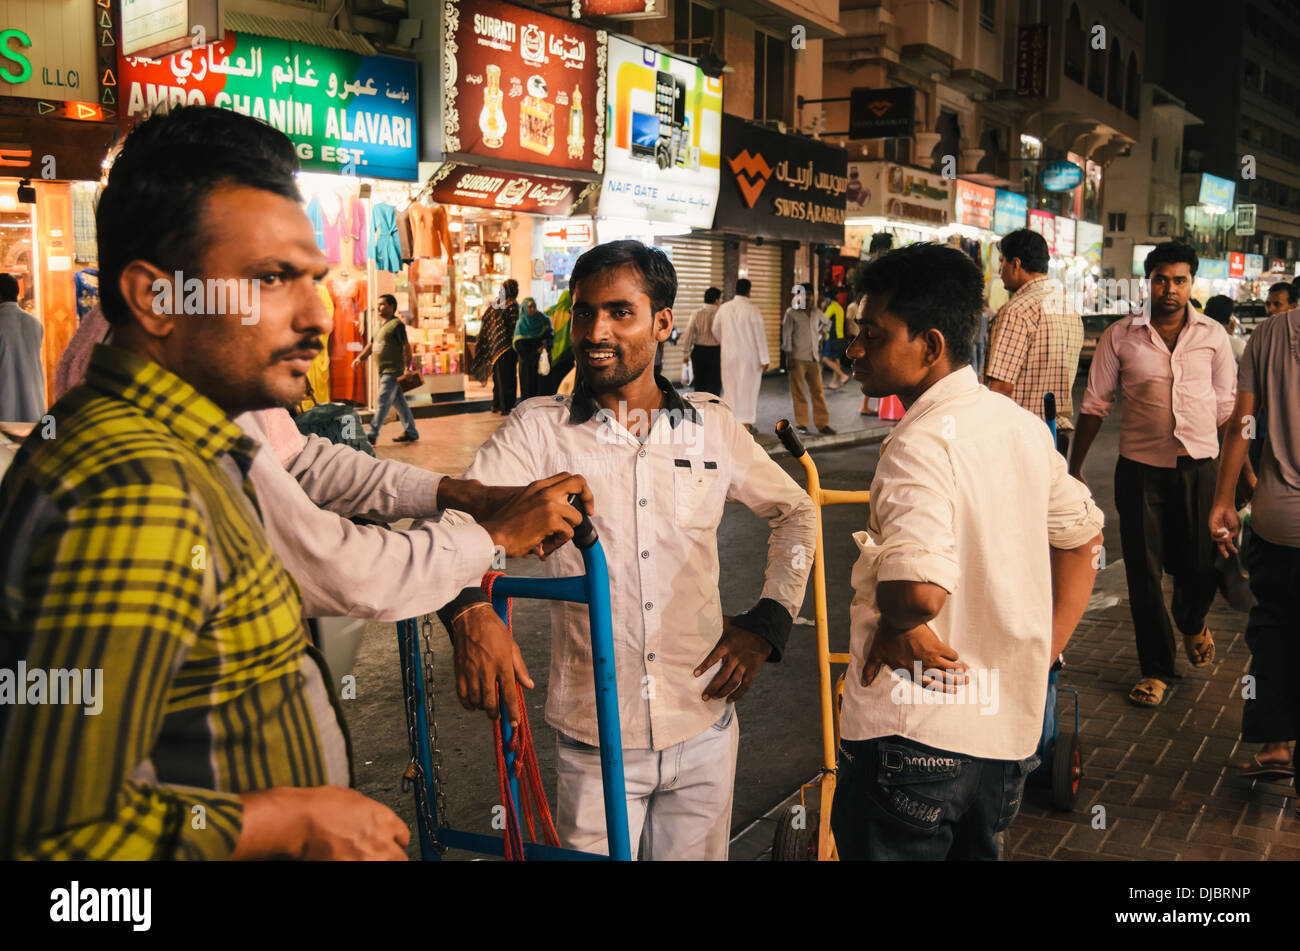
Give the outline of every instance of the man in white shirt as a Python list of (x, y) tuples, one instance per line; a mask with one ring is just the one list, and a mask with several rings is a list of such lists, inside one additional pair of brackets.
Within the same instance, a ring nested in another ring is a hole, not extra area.
[(840, 721), (842, 744), (831, 824), (841, 859), (997, 859), (999, 834), (1014, 819), (1041, 733), (1049, 668), (1072, 634), (1091, 593), (1103, 518), (1083, 483), (1071, 478), (1043, 420), (979, 384), (969, 364), (982, 298), (982, 277), (972, 261), (956, 248), (913, 244), (863, 268), (857, 294), (867, 294), (860, 334), (848, 350), (864, 395), (898, 395), (907, 411), (883, 445), (872, 485), (869, 530), (854, 535), (862, 552), (852, 574), (851, 655)]
[(769, 368), (770, 360), (762, 314), (750, 300), (751, 282), (743, 277), (736, 282), (735, 297), (720, 306), (713, 319), (713, 332), (721, 345), (721, 371), (723, 394), (737, 420), (753, 433), (762, 374)]
[[(608, 559), (621, 732), (632, 849), (646, 859), (726, 859), (739, 734), (734, 706), (765, 661), (778, 660), (803, 597), (815, 539), (816, 516), (810, 499), (742, 428), (722, 401), (708, 394), (680, 394), (652, 369), (656, 344), (670, 334), (677, 276), (664, 253), (632, 240), (599, 245), (578, 258), (570, 279), (573, 302), (572, 337), (579, 375), (574, 395), (525, 401), (479, 451), (466, 476), (471, 479), (528, 482), (534, 472), (561, 470), (584, 476), (594, 496), (593, 520)], [(557, 831), (566, 847), (607, 853), (587, 606), (556, 602), (551, 612), (551, 662), (546, 719), (557, 731)], [(718, 586), (717, 528), (728, 500), (742, 502), (772, 526), (762, 598), (743, 615), (723, 617)], [(482, 592), (471, 589), (439, 615), (474, 628), (471, 612), (489, 616)], [(545, 562), (554, 577), (582, 574), (581, 555), (566, 545)]]

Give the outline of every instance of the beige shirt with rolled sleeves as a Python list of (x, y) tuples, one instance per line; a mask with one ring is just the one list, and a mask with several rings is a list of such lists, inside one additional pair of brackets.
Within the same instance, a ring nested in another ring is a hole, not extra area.
[(1128, 316), (1112, 324), (1100, 337), (1092, 362), (1080, 413), (1107, 417), (1118, 389), (1122, 396), (1119, 454), (1133, 461), (1160, 468), (1175, 468), (1180, 447), (1194, 459), (1217, 458), (1219, 451), (1218, 427), (1230, 417), (1235, 399), (1237, 368), (1227, 333), (1221, 325), (1187, 305), (1187, 319), (1172, 352), (1149, 321), (1149, 303), (1142, 314)]
[[(855, 593), (850, 610), (852, 662), (846, 680), (840, 727), (845, 741), (898, 735), (941, 750), (979, 758), (1021, 761), (1034, 753), (1042, 728), (1052, 644), (1052, 588), (1049, 548), (1074, 549), (1096, 537), (1105, 521), (1086, 486), (1070, 477), (1044, 420), (980, 385), (969, 365), (937, 381), (911, 406), (884, 442), (871, 488), (871, 510), (867, 531), (854, 534), (861, 553), (851, 576)], [(950, 593), (930, 627), (969, 666), (970, 682), (951, 695), (927, 690), (883, 668), (868, 688), (861, 685), (862, 667), (879, 622), (875, 586), (882, 581), (930, 582)]]
[[(703, 733), (724, 715), (726, 701), (700, 699), (717, 666), (697, 678), (692, 673), (718, 642), (722, 629), (717, 531), (727, 501), (741, 502), (771, 525), (762, 597), (774, 599), (795, 617), (802, 603), (815, 545), (816, 515), (810, 499), (737, 422), (727, 406), (711, 394), (681, 394), (685, 407), (698, 413), (698, 423), (681, 414), (660, 413), (643, 444), (613, 418), (597, 414), (583, 423), (570, 422), (570, 397), (541, 397), (522, 402), (479, 450), (465, 477), (491, 484), (523, 484), (564, 471), (585, 476), (594, 496), (596, 527), (608, 562), (621, 731), (624, 748), (663, 750)], [(587, 605), (556, 602), (551, 606), (551, 654), (546, 719), (553, 727), (586, 744), (598, 743)], [(580, 554), (571, 543), (558, 549), (542, 564), (548, 577), (578, 576), (585, 572)], [(758, 557), (726, 566), (729, 573), (757, 573)], [(538, 633), (515, 630), (517, 640)]]

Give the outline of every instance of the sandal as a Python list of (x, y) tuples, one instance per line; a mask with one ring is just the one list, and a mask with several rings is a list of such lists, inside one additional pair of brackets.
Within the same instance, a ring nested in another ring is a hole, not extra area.
[(1155, 678), (1143, 678), (1133, 687), (1128, 696), (1129, 701), (1135, 705), (1143, 707), (1156, 707), (1162, 703), (1167, 686), (1164, 682)]
[[(1196, 668), (1202, 668), (1208, 665), (1214, 660), (1216, 652), (1212, 635), (1207, 624), (1198, 635), (1184, 636), (1185, 652), (1190, 663)], [(1208, 639), (1208, 650), (1204, 645)]]
[(1285, 762), (1265, 762), (1260, 760), (1258, 752), (1252, 756), (1251, 762), (1237, 765), (1238, 775), (1243, 778), (1262, 778), (1266, 777), (1287, 778), (1294, 777), (1295, 771), (1292, 764)]

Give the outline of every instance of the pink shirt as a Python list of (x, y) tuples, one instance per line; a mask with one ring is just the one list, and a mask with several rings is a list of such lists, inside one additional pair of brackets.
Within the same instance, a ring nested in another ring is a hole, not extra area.
[(1218, 427), (1230, 417), (1236, 394), (1236, 365), (1225, 328), (1188, 305), (1187, 321), (1171, 352), (1150, 322), (1149, 311), (1123, 318), (1107, 328), (1097, 344), (1080, 413), (1107, 417), (1118, 388), (1123, 396), (1119, 453), (1130, 460), (1161, 468), (1175, 468), (1180, 447), (1194, 459), (1216, 458), (1219, 452)]

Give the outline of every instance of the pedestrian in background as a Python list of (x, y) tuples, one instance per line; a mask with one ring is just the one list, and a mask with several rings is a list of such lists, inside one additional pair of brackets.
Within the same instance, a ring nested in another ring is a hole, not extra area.
[(834, 434), (835, 430), (829, 424), (829, 414), (823, 391), (820, 359), (823, 352), (822, 342), (829, 325), (827, 317), (813, 302), (813, 288), (809, 282), (799, 285), (791, 307), (787, 309), (783, 317), (781, 332), (781, 349), (786, 355), (790, 390), (797, 429), (801, 433), (808, 433), (808, 399), (811, 394), (814, 424), (823, 434)]
[(1123, 395), (1119, 448), (1114, 487), (1128, 591), (1142, 676), (1127, 696), (1137, 706), (1158, 706), (1175, 677), (1176, 647), (1169, 614), (1163, 601), (1162, 578), (1166, 569), (1174, 575), (1173, 620), (1183, 636), (1185, 654), (1193, 667), (1206, 667), (1216, 657), (1213, 636), (1205, 620), (1216, 590), (1215, 548), (1208, 529), (1220, 439), (1230, 421), (1236, 390), (1236, 368), (1226, 330), (1188, 304), (1198, 262), (1195, 251), (1185, 243), (1167, 242), (1156, 246), (1144, 261), (1150, 291), (1143, 312), (1113, 322), (1100, 337), (1091, 366), (1070, 463), (1070, 473), (1080, 480), (1087, 453), (1119, 391)]
[[(841, 365), (848, 345), (846, 316), (843, 308), (833, 296), (827, 295), (823, 299), (821, 309), (827, 321), (822, 353), (822, 364), (832, 371), (833, 377), (827, 387), (831, 390), (837, 390), (852, 378), (845, 372)], [(811, 284), (804, 287), (810, 288)]]
[(1295, 308), (1300, 301), (1297, 297), (1297, 291), (1293, 284), (1286, 282), (1277, 282), (1270, 286), (1267, 296), (1266, 305), (1266, 311), (1269, 316)]
[(1232, 327), (1234, 322), (1232, 313), (1233, 305), (1231, 298), (1223, 295), (1216, 295), (1209, 298), (1205, 303), (1204, 315), (1219, 323), (1229, 335), (1229, 340), (1235, 361), (1239, 362), (1246, 346), (1246, 338), (1234, 333)]
[(503, 284), (496, 299), (485, 311), (476, 343), (471, 373), (480, 384), (486, 383), (490, 377), (493, 381), (492, 413), (507, 415), (515, 404), (517, 361), (512, 341), (519, 313), (517, 300), (518, 284), (514, 279), (507, 279)]
[(546, 314), (538, 310), (534, 298), (530, 297), (524, 299), (522, 310), (514, 331), (513, 345), (518, 361), (520, 399), (525, 400), (540, 394), (539, 358), (543, 348), (549, 345), (553, 336), (553, 330)]
[(1044, 394), (1055, 394), (1057, 410), (1056, 423), (1058, 448), (1065, 454), (1073, 428), (1072, 392), (1084, 338), (1084, 327), (1070, 297), (1057, 282), (1048, 277), (1049, 251), (1045, 238), (1029, 229), (1018, 229), (1007, 234), (1000, 240), (1000, 277), (1012, 295), (992, 322), (986, 376), (988, 388), (1011, 398), (1020, 406), (1041, 417), (1044, 410)]
[(980, 315), (978, 328), (974, 342), (974, 354), (972, 364), (978, 379), (984, 381), (984, 371), (988, 346), (988, 337), (990, 324), (994, 315), (988, 299), (986, 290)]
[[(1239, 774), (1248, 778), (1296, 776), (1290, 743), (1300, 735), (1300, 310), (1293, 309), (1269, 316), (1251, 335), (1239, 365), (1236, 399), (1226, 432), (1209, 523), (1210, 534), (1225, 558), (1236, 552), (1240, 523), (1236, 490), (1245, 476), (1248, 490), (1252, 486), (1250, 527), (1252, 535), (1242, 555), (1256, 602), (1249, 615), (1244, 637), (1252, 655), (1250, 672), (1256, 689), (1246, 696), (1242, 719), (1242, 739), (1263, 746), (1248, 763), (1239, 765)], [(1264, 442), (1257, 481), (1251, 479), (1246, 459), (1248, 442), (1259, 437), (1257, 422), (1267, 416), (1272, 437)]]
[(708, 392), (720, 397), (722, 392), (719, 342), (713, 331), (713, 323), (722, 291), (716, 287), (709, 287), (704, 294), (704, 305), (696, 310), (691, 316), (683, 343), (684, 349), (683, 358), (691, 361), (693, 389), (697, 392)]
[[(888, 232), (877, 232), (872, 234), (868, 248), (868, 260), (873, 261), (890, 252), (893, 245), (893, 235)], [(878, 406), (871, 406), (872, 400), (877, 398), (865, 394), (859, 415), (878, 415)], [(866, 304), (865, 300), (859, 299), (858, 323), (862, 320), (861, 314), (865, 310)]]
[(742, 277), (735, 283), (735, 297), (720, 306), (714, 317), (713, 331), (720, 343), (721, 373), (723, 385), (723, 397), (731, 407), (736, 419), (752, 434), (757, 432), (755, 426), (758, 397), (763, 373), (769, 368), (770, 360), (762, 314), (750, 300), (751, 282)]
[(40, 319), (18, 306), (19, 284), (14, 275), (0, 273), (0, 421), (32, 423), (38, 422), (45, 412), (45, 382), (41, 357), (43, 329)]
[(1096, 572), (1092, 552), (1102, 538), (1103, 516), (1084, 485), (1070, 477), (1042, 419), (981, 387), (968, 361), (981, 302), (982, 276), (970, 258), (956, 248), (915, 243), (866, 266), (858, 280), (867, 295), (860, 334), (849, 348), (863, 393), (899, 396), (907, 411), (883, 443), (872, 483), (868, 530), (854, 534), (861, 554), (852, 571), (851, 664), (844, 682), (838, 773), (831, 822), (840, 858), (848, 860), (997, 860), (1000, 834), (1018, 813), (1027, 775), (1036, 766), (1051, 665), (1071, 636), (1088, 603)]
[(399, 443), (418, 441), (419, 437), (413, 414), (399, 383), (400, 378), (412, 364), (412, 351), (404, 323), (397, 313), (395, 297), (388, 293), (380, 296), (378, 312), (382, 321), (373, 338), (353, 360), (353, 368), (358, 367), (377, 347), (379, 352), (377, 370), (380, 377), (380, 391), (376, 411), (367, 435), (372, 444), (377, 443), (378, 435), (390, 409), (395, 405), (404, 430), (404, 434), (393, 439)]

